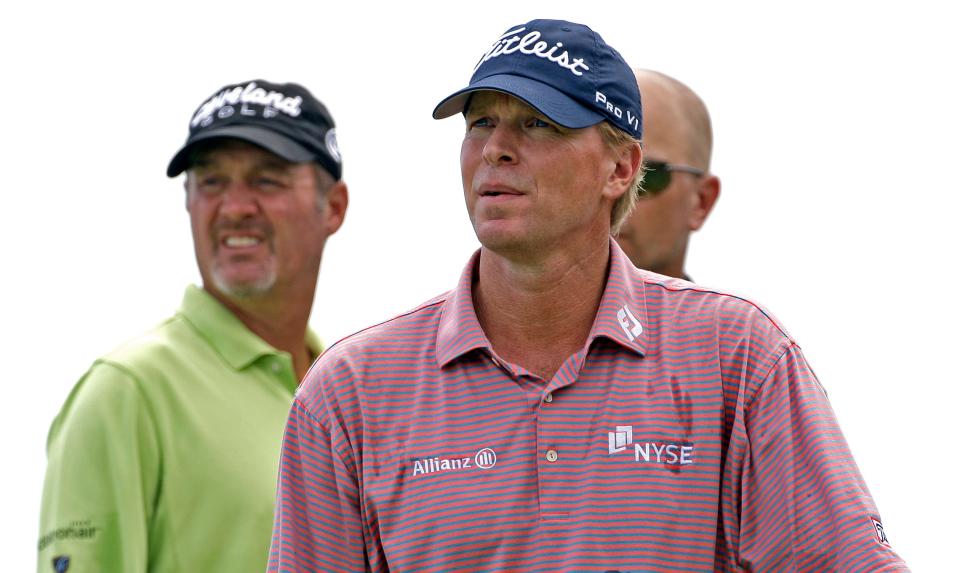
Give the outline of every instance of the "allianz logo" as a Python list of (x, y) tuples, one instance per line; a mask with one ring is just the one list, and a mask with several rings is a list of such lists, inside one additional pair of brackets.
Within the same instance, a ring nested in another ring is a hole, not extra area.
[(682, 466), (694, 464), (694, 445), (687, 443), (682, 443), (642, 440), (634, 438), (632, 426), (616, 426), (614, 431), (608, 433), (609, 455), (611, 456), (629, 451), (637, 463), (653, 463)]
[(495, 466), (497, 459), (495, 451), (489, 448), (483, 448), (471, 457), (432, 457), (413, 459), (412, 476), (416, 476), (444, 472), (481, 469), (490, 469)]

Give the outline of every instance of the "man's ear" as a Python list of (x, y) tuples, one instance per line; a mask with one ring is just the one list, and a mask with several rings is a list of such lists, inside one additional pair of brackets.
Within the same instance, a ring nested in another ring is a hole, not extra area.
[(638, 142), (627, 146), (619, 152), (613, 171), (611, 173), (607, 182), (607, 189), (611, 191), (611, 199), (614, 201), (629, 190), (642, 165), (643, 154), (641, 146)]
[(710, 174), (703, 177), (698, 183), (695, 194), (695, 199), (696, 203), (690, 214), (689, 226), (692, 231), (699, 230), (705, 222), (716, 203), (720, 195), (721, 185), (720, 179), (716, 176)]
[(327, 235), (331, 235), (338, 231), (344, 221), (349, 201), (349, 197), (347, 185), (342, 180), (333, 183), (326, 193), (326, 204), (324, 218), (326, 231)]

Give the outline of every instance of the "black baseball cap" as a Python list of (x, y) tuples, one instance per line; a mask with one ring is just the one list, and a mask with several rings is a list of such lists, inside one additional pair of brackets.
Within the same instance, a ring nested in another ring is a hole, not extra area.
[(642, 139), (643, 125), (640, 93), (634, 73), (619, 52), (607, 44), (600, 35), (584, 25), (561, 20), (538, 19), (510, 28), (496, 40), (477, 63), (468, 86), (443, 99), (433, 111), (433, 119), (442, 119), (463, 111), (472, 93), (481, 90), (492, 90), (506, 93), (522, 100), (560, 125), (570, 128), (584, 128), (605, 120), (638, 139)]
[(235, 138), (257, 145), (291, 162), (315, 162), (321, 165), (338, 181), (342, 175), (342, 161), (336, 139), (335, 124), (326, 107), (303, 86), (293, 83), (277, 84), (262, 80), (253, 80), (223, 87), (201, 104), (192, 117), (187, 140), (170, 161), (167, 171), (168, 177), (175, 177), (190, 167), (191, 152), (197, 143), (217, 138)]

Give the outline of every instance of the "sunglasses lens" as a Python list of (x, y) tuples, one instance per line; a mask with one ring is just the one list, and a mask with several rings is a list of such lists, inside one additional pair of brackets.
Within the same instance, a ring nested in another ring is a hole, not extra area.
[(645, 173), (642, 186), (647, 195), (653, 195), (663, 191), (670, 183), (671, 179), (671, 175), (665, 164), (658, 162), (649, 162), (645, 164)]

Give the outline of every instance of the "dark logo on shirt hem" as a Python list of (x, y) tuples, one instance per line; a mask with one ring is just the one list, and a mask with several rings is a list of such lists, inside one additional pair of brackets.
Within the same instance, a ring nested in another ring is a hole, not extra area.
[(56, 573), (65, 573), (68, 571), (70, 564), (70, 558), (67, 556), (57, 556), (52, 559), (52, 564), (53, 568)]

